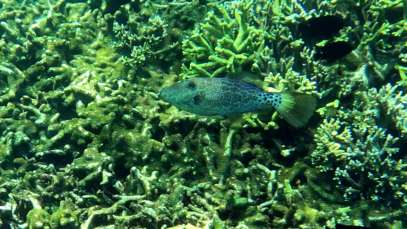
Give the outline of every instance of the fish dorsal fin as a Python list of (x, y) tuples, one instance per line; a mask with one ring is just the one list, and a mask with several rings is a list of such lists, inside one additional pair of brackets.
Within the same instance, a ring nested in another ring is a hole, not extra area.
[(261, 77), (253, 73), (244, 71), (239, 71), (232, 73), (228, 73), (226, 76), (226, 78), (238, 80), (246, 83), (250, 84), (259, 88), (263, 88), (264, 84), (264, 82)]

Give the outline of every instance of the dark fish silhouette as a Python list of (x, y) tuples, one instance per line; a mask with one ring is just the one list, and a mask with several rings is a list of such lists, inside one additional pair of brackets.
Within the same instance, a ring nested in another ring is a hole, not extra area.
[(325, 45), (325, 46), (317, 48), (317, 52), (314, 57), (318, 60), (325, 60), (329, 63), (331, 63), (346, 56), (348, 54), (354, 50), (354, 49), (353, 45), (348, 42), (340, 41), (338, 42), (330, 43)]
[(282, 117), (290, 124), (295, 127), (300, 127), (305, 125), (315, 111), (317, 101), (315, 97), (309, 94), (293, 92), (285, 92), (275, 93), (267, 92), (257, 87), (242, 81), (225, 78), (199, 78), (185, 79), (179, 83), (167, 88), (162, 89), (159, 93), (159, 97), (164, 100), (179, 108), (195, 114), (208, 116), (217, 115), (239, 114), (273, 106)]
[[(358, 226), (351, 226), (339, 224), (336, 224), (336, 225), (335, 229), (369, 229), (368, 227)], [(331, 229), (328, 227), (326, 227), (326, 229)]]
[(298, 27), (302, 37), (306, 39), (310, 39), (319, 40), (328, 39), (332, 37), (341, 30), (345, 26), (342, 16), (329, 15), (327, 16), (323, 16), (315, 18), (308, 19), (308, 20), (299, 24)]

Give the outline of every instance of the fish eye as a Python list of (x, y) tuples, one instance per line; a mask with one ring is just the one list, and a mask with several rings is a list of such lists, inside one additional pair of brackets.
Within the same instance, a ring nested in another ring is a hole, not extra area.
[(188, 88), (195, 89), (196, 87), (196, 83), (192, 81), (191, 80), (188, 84)]

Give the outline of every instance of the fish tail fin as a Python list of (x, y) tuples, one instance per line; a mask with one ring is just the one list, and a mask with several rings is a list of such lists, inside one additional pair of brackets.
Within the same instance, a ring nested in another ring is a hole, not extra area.
[(283, 118), (286, 121), (291, 125), (295, 127), (300, 127), (305, 125), (309, 120), (313, 114), (316, 109), (317, 103), (317, 99), (312, 95), (303, 93), (293, 92), (281, 92), (281, 103), (275, 107), (277, 111)]

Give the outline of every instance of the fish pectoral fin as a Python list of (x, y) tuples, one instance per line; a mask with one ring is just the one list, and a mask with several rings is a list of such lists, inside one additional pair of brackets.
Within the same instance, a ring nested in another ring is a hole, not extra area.
[(202, 96), (197, 95), (192, 98), (188, 100), (188, 106), (192, 107), (193, 106), (199, 106), (203, 101)]
[(192, 99), (189, 99), (187, 103), (188, 107), (194, 107), (195, 106), (195, 102), (194, 98), (190, 98)]
[(194, 100), (194, 104), (196, 105), (200, 105), (202, 102), (203, 101), (202, 96), (198, 95), (197, 95), (192, 99)]

